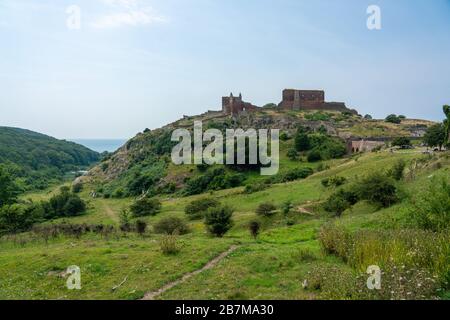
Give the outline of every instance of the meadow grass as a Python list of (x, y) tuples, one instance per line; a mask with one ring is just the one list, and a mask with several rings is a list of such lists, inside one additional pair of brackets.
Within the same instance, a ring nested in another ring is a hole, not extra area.
[[(354, 254), (362, 259), (347, 264), (342, 258), (325, 253), (318, 239), (319, 230), (324, 225), (332, 221), (352, 232), (371, 230), (376, 232), (380, 230), (402, 228), (399, 218), (406, 212), (409, 199), (422, 190), (430, 175), (448, 177), (450, 165), (443, 160), (441, 167), (424, 166), (412, 179), (400, 182), (399, 187), (405, 200), (389, 208), (380, 210), (366, 202), (360, 202), (345, 212), (339, 220), (321, 210), (320, 205), (335, 189), (322, 187), (321, 180), (327, 177), (344, 176), (350, 183), (371, 172), (388, 169), (400, 159), (410, 162), (416, 159), (427, 162), (433, 161), (429, 156), (418, 154), (380, 152), (357, 155), (350, 158), (328, 161), (329, 169), (319, 172), (303, 180), (272, 185), (267, 189), (247, 195), (242, 187), (187, 197), (177, 197), (161, 196), (162, 210), (157, 216), (141, 218), (150, 225), (148, 236), (143, 238), (133, 234), (116, 236), (112, 235), (109, 239), (92, 234), (83, 235), (80, 239), (61, 236), (46, 243), (42, 240), (21, 241), (3, 238), (0, 243), (0, 299), (140, 299), (147, 291), (153, 291), (191, 271), (197, 270), (233, 244), (239, 244), (239, 248), (213, 268), (197, 275), (157, 297), (163, 299), (309, 299), (325, 298), (320, 292), (303, 287), (302, 282), (319, 268), (331, 267), (348, 275), (353, 275), (364, 269), (368, 263), (383, 261), (387, 258), (383, 253), (386, 247), (381, 241), (362, 241), (363, 252)], [(187, 221), (192, 233), (178, 237), (181, 245), (178, 254), (165, 255), (159, 246), (161, 236), (152, 234), (152, 226), (165, 217), (171, 216), (187, 219), (183, 209), (192, 201), (206, 196), (212, 197), (234, 208), (234, 227), (222, 238), (213, 238), (207, 233), (202, 220)], [(67, 220), (71, 223), (108, 224), (118, 227), (120, 222), (120, 212), (131, 204), (133, 199), (106, 199), (89, 197), (90, 188), (86, 185), (81, 194), (88, 203), (88, 210), (85, 215), (73, 218), (56, 220), (49, 223), (60, 223)], [(270, 218), (256, 217), (255, 210), (260, 203), (272, 202), (279, 208), (285, 201), (292, 201), (293, 207), (289, 215), (290, 226), (281, 212)], [(66, 290), (65, 281), (60, 275), (67, 267), (74, 264), (81, 266), (82, 278), (82, 291)], [(262, 225), (261, 233), (255, 242), (248, 230), (248, 222), (258, 218)], [(55, 191), (51, 190), (35, 194), (27, 194), (23, 198), (30, 198), (36, 201), (48, 199)], [(282, 169), (308, 166), (311, 164), (285, 159), (282, 163)], [(403, 247), (392, 244), (392, 251), (399, 257), (407, 254)], [(307, 214), (296, 209), (300, 206), (310, 208), (313, 213)], [(126, 278), (126, 282), (115, 291), (111, 289)], [(447, 262), (443, 264), (435, 268), (442, 270)]]

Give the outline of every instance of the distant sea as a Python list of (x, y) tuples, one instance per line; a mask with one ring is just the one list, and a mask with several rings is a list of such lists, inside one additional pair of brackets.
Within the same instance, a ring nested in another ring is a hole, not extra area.
[(92, 150), (96, 151), (100, 153), (105, 151), (109, 152), (113, 152), (117, 150), (119, 148), (124, 145), (127, 140), (125, 139), (72, 139), (69, 141), (72, 141), (79, 144), (84, 146)]

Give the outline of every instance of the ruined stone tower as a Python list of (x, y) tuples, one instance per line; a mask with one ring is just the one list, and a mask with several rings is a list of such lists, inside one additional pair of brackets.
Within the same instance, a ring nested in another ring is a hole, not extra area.
[(238, 97), (234, 97), (232, 92), (229, 97), (222, 97), (222, 112), (226, 114), (233, 115), (237, 115), (243, 112), (255, 110), (257, 107), (253, 105), (250, 103), (243, 101), (242, 96), (240, 93)]

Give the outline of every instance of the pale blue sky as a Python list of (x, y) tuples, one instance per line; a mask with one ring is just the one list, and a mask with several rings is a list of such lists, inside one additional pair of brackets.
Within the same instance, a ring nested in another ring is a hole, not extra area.
[[(404, 114), (410, 117), (442, 120), (441, 105), (450, 103), (450, 0), (311, 0), (305, 1), (293, 0), (66, 0), (0, 0), (0, 125), (27, 128), (62, 138), (128, 138), (147, 127), (156, 128), (186, 115), (198, 114), (210, 109), (220, 109), (220, 96), (241, 92), (246, 100), (259, 105), (280, 101), (282, 88), (324, 89), (328, 101), (343, 101), (363, 114), (368, 113), (380, 118), (390, 113)], [(379, 5), (382, 13), (382, 30), (370, 32), (366, 26), (366, 10), (369, 4)], [(81, 7), (81, 30), (70, 30), (65, 26), (68, 15), (65, 11), (70, 4)]]

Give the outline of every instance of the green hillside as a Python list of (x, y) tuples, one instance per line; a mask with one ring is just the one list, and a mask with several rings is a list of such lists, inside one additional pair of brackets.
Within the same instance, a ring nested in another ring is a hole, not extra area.
[(53, 138), (46, 135), (23, 129), (6, 127), (0, 127), (0, 164), (6, 166), (16, 179), (16, 182), (21, 186), (23, 190), (42, 189), (46, 188), (49, 184), (62, 179), (67, 173), (85, 168), (99, 160), (99, 154), (83, 146), (70, 142)]
[[(418, 122), (426, 126), (432, 122), (405, 120), (396, 125), (338, 113), (324, 114), (295, 112), (278, 112), (270, 109), (234, 120), (214, 112), (184, 119), (160, 129), (140, 133), (119, 150), (90, 170), (89, 174), (68, 188), (68, 184), (16, 198), (6, 173), (0, 176), (10, 186), (1, 193), (5, 204), (0, 210), (0, 279), (0, 299), (333, 299), (414, 299), (448, 299), (450, 295), (450, 155), (448, 151), (428, 152), (419, 142), (409, 149), (382, 147), (367, 153), (341, 154), (345, 135), (360, 137), (362, 129), (372, 133), (382, 129), (388, 145), (392, 137), (413, 137)], [(173, 165), (170, 161), (170, 133), (173, 128), (191, 127), (194, 120), (204, 120), (204, 127), (280, 127), (284, 136), (280, 143), (280, 173), (271, 177), (263, 177), (254, 168), (214, 166)], [(382, 272), (382, 289), (372, 290), (366, 286), (368, 266), (378, 266)], [(66, 283), (68, 278), (67, 267), (76, 265), (81, 270), (81, 290), (67, 290)], [(303, 152), (296, 149), (304, 147), (305, 136), (309, 145)], [(319, 158), (311, 159), (311, 152), (319, 153)]]
[[(89, 176), (84, 179), (98, 186), (97, 193), (107, 197), (123, 197), (140, 195), (144, 192), (154, 195), (161, 194), (175, 194), (180, 195), (193, 194), (208, 190), (215, 190), (252, 184), (264, 180), (259, 174), (258, 168), (245, 166), (217, 166), (207, 169), (202, 166), (174, 166), (170, 158), (172, 148), (176, 143), (170, 141), (173, 130), (179, 128), (193, 129), (194, 121), (202, 121), (204, 130), (211, 128), (218, 129), (224, 133), (227, 128), (259, 129), (264, 128), (276, 128), (281, 130), (280, 156), (281, 160), (280, 171), (277, 177), (272, 177), (277, 181), (284, 180), (286, 176), (294, 176), (299, 168), (316, 168), (320, 162), (307, 163), (308, 152), (303, 152), (295, 161), (288, 157), (289, 151), (295, 147), (295, 137), (299, 128), (306, 128), (317, 135), (313, 138), (317, 143), (317, 150), (325, 161), (341, 157), (345, 151), (345, 141), (352, 138), (359, 139), (381, 138), (388, 142), (397, 137), (415, 137), (434, 123), (430, 121), (405, 119), (399, 124), (389, 123), (383, 120), (369, 120), (357, 115), (330, 111), (287, 111), (276, 108), (266, 108), (232, 118), (220, 112), (208, 112), (199, 116), (186, 117), (156, 130), (146, 130), (132, 138), (121, 148), (90, 171)], [(210, 181), (214, 176), (216, 181)]]
[[(212, 269), (200, 273), (155, 297), (155, 299), (348, 299), (369, 298), (363, 295), (358, 296), (358, 286), (358, 275), (364, 274), (368, 265), (375, 264), (385, 267), (390, 260), (399, 266), (405, 265), (408, 271), (417, 269), (437, 277), (440, 291), (435, 291), (421, 275), (412, 278), (406, 272), (397, 274), (411, 282), (409, 288), (396, 284), (394, 289), (411, 290), (415, 294), (409, 297), (406, 291), (400, 291), (396, 297), (420, 299), (438, 295), (445, 298), (441, 285), (449, 275), (449, 232), (436, 233), (414, 229), (407, 218), (412, 202), (419, 200), (419, 195), (427, 192), (433, 182), (450, 176), (450, 159), (448, 154), (430, 157), (426, 155), (403, 153), (391, 154), (387, 151), (357, 156), (332, 164), (329, 168), (300, 181), (276, 184), (265, 190), (249, 194), (241, 187), (198, 196), (174, 198), (161, 197), (162, 209), (156, 216), (142, 218), (149, 226), (144, 236), (129, 232), (120, 231), (121, 212), (133, 202), (132, 198), (118, 199), (90, 198), (88, 185), (81, 195), (88, 203), (88, 213), (78, 217), (53, 221), (52, 225), (59, 225), (65, 221), (67, 227), (106, 225), (101, 231), (86, 231), (80, 236), (68, 230), (58, 232), (48, 237), (36, 228), (34, 232), (0, 238), (0, 277), (7, 280), (0, 283), (0, 298), (12, 299), (139, 299), (188, 273), (201, 268), (210, 260), (229, 249), (233, 244), (238, 247)], [(338, 176), (347, 178), (344, 188), (371, 172), (392, 167), (399, 159), (408, 163), (404, 178), (396, 184), (401, 192), (401, 201), (388, 208), (380, 208), (366, 201), (360, 201), (338, 218), (322, 209), (321, 204), (336, 190), (322, 186), (323, 179)], [(186, 205), (192, 201), (207, 196), (234, 207), (233, 228), (222, 238), (214, 238), (208, 234), (201, 220), (188, 221), (184, 212)], [(357, 235), (360, 242), (358, 260), (353, 261), (325, 250), (321, 236), (322, 229), (331, 223)], [(166, 236), (154, 232), (156, 224), (167, 217), (178, 217), (187, 221), (190, 232), (177, 237), (179, 253), (166, 255), (160, 249)], [(291, 201), (293, 209), (285, 216), (280, 209), (273, 217), (257, 217), (254, 210), (262, 203), (268, 201), (281, 208), (286, 201)], [(80, 266), (82, 277), (82, 290), (66, 290), (64, 270), (72, 264)], [(248, 222), (258, 218), (262, 224), (261, 234), (254, 240), (248, 231)], [(33, 196), (34, 201), (48, 198), (47, 192)], [(428, 286), (422, 290), (415, 288), (419, 280)], [(390, 298), (389, 293), (383, 292), (378, 298)], [(309, 281), (309, 288), (302, 285), (305, 280)]]

